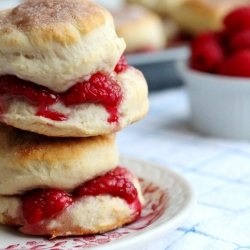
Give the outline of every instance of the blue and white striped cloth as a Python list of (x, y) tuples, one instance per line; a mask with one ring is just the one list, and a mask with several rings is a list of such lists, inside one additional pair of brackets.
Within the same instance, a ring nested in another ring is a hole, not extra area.
[(190, 218), (176, 230), (140, 250), (224, 250), (243, 250), (250, 249), (250, 142), (224, 140), (217, 138), (206, 137), (194, 131), (189, 125), (189, 112), (188, 97), (185, 88), (167, 90), (150, 93), (150, 109), (148, 115), (140, 121), (127, 127), (116, 135), (121, 155), (128, 156), (158, 163), (179, 173), (191, 182), (195, 188), (198, 198), (198, 204)]

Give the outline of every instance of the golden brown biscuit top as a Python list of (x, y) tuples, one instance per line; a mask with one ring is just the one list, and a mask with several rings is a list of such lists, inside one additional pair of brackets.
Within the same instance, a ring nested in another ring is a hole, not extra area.
[(80, 156), (84, 158), (84, 154), (88, 154), (92, 147), (93, 148), (111, 145), (115, 144), (115, 134), (110, 134), (106, 136), (101, 136), (81, 138), (66, 137), (62, 138), (56, 137), (49, 137), (26, 131), (14, 128), (0, 123), (0, 158), (7, 155), (19, 158), (19, 162), (35, 159), (38, 160), (51, 160), (53, 161), (67, 159), (74, 159)]
[(124, 40), (120, 38), (116, 34), (112, 15), (104, 8), (88, 0), (28, 0), (13, 9), (10, 9), (0, 12), (0, 75), (15, 75), (20, 78), (47, 87), (55, 92), (62, 93), (66, 91), (77, 82), (87, 80), (93, 74), (99, 71), (111, 73), (119, 60), (126, 46)]
[(248, 0), (188, 0), (186, 1), (183, 2), (184, 7), (186, 5), (191, 5), (193, 4), (199, 6), (204, 6), (204, 7), (213, 9), (220, 8), (227, 10), (229, 8), (235, 8), (238, 6), (242, 6), (250, 3), (250, 1)]
[(55, 35), (58, 34), (58, 28), (72, 25), (77, 28), (80, 33), (85, 34), (105, 23), (105, 16), (109, 13), (103, 8), (88, 0), (28, 0), (13, 9), (7, 10), (0, 12), (0, 26), (2, 31), (9, 32), (13, 29), (17, 29), (25, 33), (39, 29), (43, 29), (50, 33)]

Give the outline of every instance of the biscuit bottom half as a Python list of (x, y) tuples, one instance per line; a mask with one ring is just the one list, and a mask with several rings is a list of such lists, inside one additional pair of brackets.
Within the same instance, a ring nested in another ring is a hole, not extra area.
[[(54, 238), (59, 236), (86, 235), (101, 233), (115, 229), (132, 222), (140, 216), (145, 201), (143, 197), (138, 179), (135, 175), (125, 168), (118, 167), (104, 175), (91, 180), (79, 187), (70, 194), (60, 190), (40, 189), (32, 190), (21, 195), (5, 196), (0, 196), (0, 223), (18, 228), (21, 233), (33, 235), (45, 235)], [(52, 196), (53, 192), (57, 192), (57, 196)]]

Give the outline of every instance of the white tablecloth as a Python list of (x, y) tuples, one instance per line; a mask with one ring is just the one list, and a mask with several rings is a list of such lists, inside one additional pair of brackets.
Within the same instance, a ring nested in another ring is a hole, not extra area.
[(146, 250), (225, 250), (243, 250), (250, 249), (250, 142), (224, 140), (205, 136), (198, 133), (189, 126), (189, 112), (188, 97), (184, 88), (167, 90), (150, 94), (150, 109), (148, 115), (140, 121), (126, 128), (117, 134), (117, 140), (121, 155), (128, 156), (158, 163), (177, 172), (186, 178), (195, 188), (198, 200), (195, 210), (189, 219), (176, 230), (162, 238), (141, 249)]

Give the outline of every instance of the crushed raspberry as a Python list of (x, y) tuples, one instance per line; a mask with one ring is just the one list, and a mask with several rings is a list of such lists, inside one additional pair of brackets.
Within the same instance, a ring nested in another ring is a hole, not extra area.
[(125, 200), (130, 204), (134, 202), (138, 195), (137, 191), (132, 182), (122, 175), (122, 171), (118, 169), (112, 171), (102, 176), (100, 176), (94, 179), (89, 181), (81, 186), (77, 189), (76, 194), (78, 197), (91, 196), (95, 196), (100, 195), (109, 194), (115, 197), (119, 197)]
[(250, 50), (243, 50), (238, 52), (237, 52), (230, 57), (226, 60), (224, 62), (221, 66), (218, 71), (219, 74), (224, 75), (233, 76), (246, 77), (250, 77)]
[(241, 50), (248, 49), (250, 50), (250, 29), (246, 29), (248, 30), (241, 30), (232, 34), (229, 41), (230, 50), (233, 52)]
[(66, 105), (70, 105), (75, 104), (86, 102), (100, 102), (106, 104), (117, 106), (120, 102), (122, 98), (122, 94), (121, 87), (107, 75), (101, 73), (97, 73), (93, 75), (88, 81), (80, 82), (76, 84), (66, 93), (64, 101)]
[(116, 66), (115, 67), (114, 71), (118, 74), (126, 70), (129, 66), (125, 57), (126, 56), (121, 56), (121, 57)]
[(130, 171), (129, 172), (127, 168), (121, 167), (120, 166), (116, 167), (113, 171), (113, 173), (114, 175), (123, 176), (129, 179), (133, 179), (134, 177), (134, 176)]
[(94, 179), (90, 180), (81, 186), (76, 189), (72, 196), (63, 191), (55, 189), (38, 189), (31, 191), (27, 193), (22, 196), (22, 210), (24, 219), (26, 220), (28, 224), (34, 224), (46, 219), (50, 218), (57, 213), (61, 211), (69, 206), (78, 198), (89, 196), (105, 195), (110, 194), (111, 196), (118, 197), (125, 200), (131, 207), (136, 210), (134, 215), (139, 215), (141, 212), (142, 206), (138, 198), (138, 194), (137, 190), (133, 184), (129, 179), (133, 176), (127, 169), (120, 167), (116, 167), (115, 169), (105, 174)]
[(191, 68), (195, 69), (196, 70), (208, 72), (212, 73), (215, 72), (218, 67), (222, 62), (224, 58), (224, 53), (221, 47), (218, 43), (218, 42), (213, 41), (209, 41), (207, 42), (202, 44), (193, 49), (193, 51), (191, 55), (190, 64)]
[[(102, 104), (110, 115), (108, 119), (109, 123), (119, 123), (118, 107), (121, 102), (123, 93), (121, 87), (108, 75), (99, 72), (92, 75), (89, 80), (77, 83), (66, 92), (62, 94), (56, 93), (45, 87), (21, 79), (13, 75), (0, 76), (0, 95), (7, 94), (19, 98), (24, 99), (34, 105), (38, 108), (36, 115), (51, 119), (57, 121), (63, 121), (69, 118), (63, 114), (50, 110), (50, 106), (54, 104), (60, 100), (66, 105), (80, 104), (85, 102), (98, 103)], [(114, 71), (118, 74), (126, 70), (129, 66), (124, 56), (122, 56), (116, 66)], [(3, 112), (8, 107), (3, 107), (0, 111)], [(0, 104), (1, 108), (3, 106), (1, 102)]]
[(62, 114), (49, 110), (47, 107), (57, 102), (59, 98), (59, 94), (56, 93), (46, 88), (24, 80), (12, 75), (7, 75), (0, 77), (1, 94), (7, 93), (10, 95), (20, 98), (22, 98), (38, 107), (37, 116), (41, 116), (46, 117), (52, 119), (50, 120), (62, 121), (68, 118)]
[(104, 74), (100, 73), (95, 73), (97, 74), (92, 75), (88, 81), (78, 83), (73, 86), (65, 95), (64, 101), (66, 105), (70, 105), (79, 103), (88, 102), (95, 102), (95, 103), (99, 102), (103, 104), (110, 116), (108, 119), (108, 123), (116, 123), (119, 121), (118, 112), (118, 107), (122, 99), (122, 90), (120, 86), (108, 76)]
[(69, 195), (62, 191), (54, 189), (45, 190), (43, 189), (38, 189), (27, 193), (25, 195), (23, 198), (22, 209), (24, 218), (26, 219), (27, 223), (32, 224), (34, 224), (42, 220), (50, 218), (55, 214), (61, 211), (65, 208), (72, 204), (73, 200)]
[(5, 90), (4, 91), (14, 96), (15, 96), (27, 99), (28, 101), (38, 105), (39, 104), (43, 104), (50, 105), (56, 103), (58, 99), (59, 95), (56, 93), (46, 88), (32, 83), (21, 79), (15, 76), (11, 75), (5, 75), (7, 76), (2, 76), (0, 77), (0, 81), (1, 91)]
[(117, 123), (119, 122), (118, 109), (116, 106), (104, 105), (105, 108), (109, 114), (109, 117), (107, 121), (110, 123)]
[[(10, 95), (25, 99), (27, 101), (38, 107), (37, 116), (42, 116), (52, 120), (61, 121), (67, 120), (66, 116), (62, 114), (49, 110), (49, 106), (60, 100), (67, 105), (79, 104), (84, 102), (101, 103), (110, 115), (108, 122), (112, 123), (116, 123), (119, 121), (118, 112), (118, 107), (122, 99), (122, 89), (118, 84), (107, 75), (101, 73), (93, 74), (88, 81), (78, 82), (65, 93), (63, 94), (59, 94), (52, 91), (47, 88), (35, 84), (18, 78), (18, 77), (9, 75), (0, 77), (0, 85), (1, 87), (0, 94), (4, 94), (6, 93)], [(123, 70), (126, 70), (124, 65), (119, 68), (121, 69), (123, 66)]]
[(245, 6), (238, 8), (229, 13), (224, 19), (224, 23), (227, 28), (231, 31), (233, 32), (245, 29), (249, 29), (250, 27), (250, 6)]
[(47, 106), (45, 106), (41, 105), (36, 113), (36, 116), (40, 116), (43, 117), (48, 118), (55, 121), (64, 121), (68, 119), (66, 115), (50, 110), (49, 110)]

